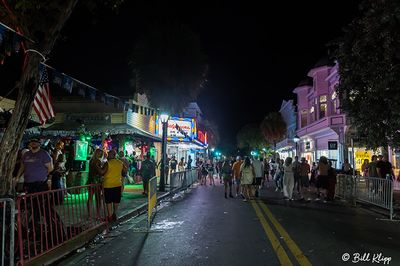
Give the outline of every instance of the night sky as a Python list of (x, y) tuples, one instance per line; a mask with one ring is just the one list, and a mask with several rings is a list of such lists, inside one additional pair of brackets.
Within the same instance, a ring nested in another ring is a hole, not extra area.
[(209, 63), (209, 73), (207, 85), (197, 101), (205, 115), (213, 120), (219, 125), (222, 142), (228, 142), (234, 144), (237, 131), (247, 123), (259, 123), (269, 111), (277, 111), (283, 99), (294, 99), (293, 89), (306, 75), (308, 71), (327, 51), (326, 43), (341, 35), (343, 27), (348, 24), (357, 13), (358, 1), (268, 1), (189, 1), (142, 1), (125, 1), (118, 15), (105, 11), (99, 14), (95, 23), (88, 11), (79, 6), (64, 29), (62, 38), (58, 43), (51, 56), (50, 64), (61, 71), (116, 96), (126, 96), (132, 94), (133, 90), (129, 83), (130, 75), (128, 64), (128, 58), (136, 39), (143, 33), (149, 23), (166, 20), (177, 21), (188, 25), (200, 38)]

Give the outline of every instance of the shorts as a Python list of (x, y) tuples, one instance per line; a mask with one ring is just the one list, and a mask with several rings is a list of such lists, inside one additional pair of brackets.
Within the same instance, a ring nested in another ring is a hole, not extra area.
[(104, 188), (104, 194), (105, 202), (106, 204), (113, 203), (120, 203), (121, 199), (121, 186), (117, 187), (109, 188)]
[(256, 177), (253, 182), (253, 185), (260, 186), (262, 183), (262, 179), (264, 178), (260, 177)]
[(328, 176), (325, 176), (321, 175), (317, 177), (316, 187), (319, 188), (327, 189), (328, 187)]
[(305, 187), (309, 187), (309, 182), (310, 184), (308, 176), (301, 176), (300, 178), (300, 182), (301, 186)]

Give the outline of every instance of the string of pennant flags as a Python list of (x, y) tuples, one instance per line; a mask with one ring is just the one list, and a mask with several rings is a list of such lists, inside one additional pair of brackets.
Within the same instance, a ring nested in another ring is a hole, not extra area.
[[(103, 103), (125, 111), (129, 109), (129, 102), (120, 98), (101, 91), (83, 82), (69, 76), (44, 63), (41, 63), (47, 70), (49, 78), (49, 83), (50, 87), (55, 87), (51, 85), (56, 85), (63, 90), (70, 94), (74, 93), (87, 99)], [(34, 42), (33, 41), (23, 36), (6, 25), (0, 22), (0, 65), (3, 65), (7, 56), (11, 56), (13, 54), (17, 54), (21, 51), (22, 43), (23, 41), (27, 41)]]

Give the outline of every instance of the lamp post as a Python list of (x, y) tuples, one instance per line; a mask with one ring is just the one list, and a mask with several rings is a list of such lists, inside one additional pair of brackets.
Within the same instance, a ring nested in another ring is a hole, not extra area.
[(293, 139), (293, 140), (295, 143), (295, 156), (298, 156), (298, 142), (300, 141), (300, 137), (297, 135), (295, 135)]
[(160, 117), (160, 119), (162, 123), (162, 158), (161, 163), (160, 180), (159, 191), (161, 192), (165, 192), (165, 177), (166, 179), (165, 172), (166, 157), (167, 139), (167, 132), (169, 115), (167, 114), (161, 114)]

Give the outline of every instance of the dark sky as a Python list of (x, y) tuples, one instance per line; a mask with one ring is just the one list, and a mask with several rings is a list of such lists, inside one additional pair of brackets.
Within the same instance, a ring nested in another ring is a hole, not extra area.
[(128, 56), (137, 38), (145, 29), (148, 24), (161, 20), (168, 19), (186, 24), (200, 37), (204, 50), (209, 59), (209, 73), (207, 86), (198, 99), (199, 104), (205, 115), (219, 124), (221, 140), (234, 143), (237, 131), (247, 123), (260, 122), (269, 111), (277, 111), (283, 99), (294, 99), (293, 89), (304, 78), (309, 70), (327, 50), (325, 44), (329, 41), (341, 35), (341, 29), (350, 22), (356, 13), (359, 1), (354, 0), (330, 1), (217, 1), (152, 1), (144, 0), (136, 1), (128, 0), (117, 15), (102, 11), (96, 24), (92, 24), (92, 16), (79, 6), (64, 29), (64, 38), (57, 44), (49, 63), (61, 71), (107, 92), (117, 95), (129, 95), (133, 90), (129, 84)]

